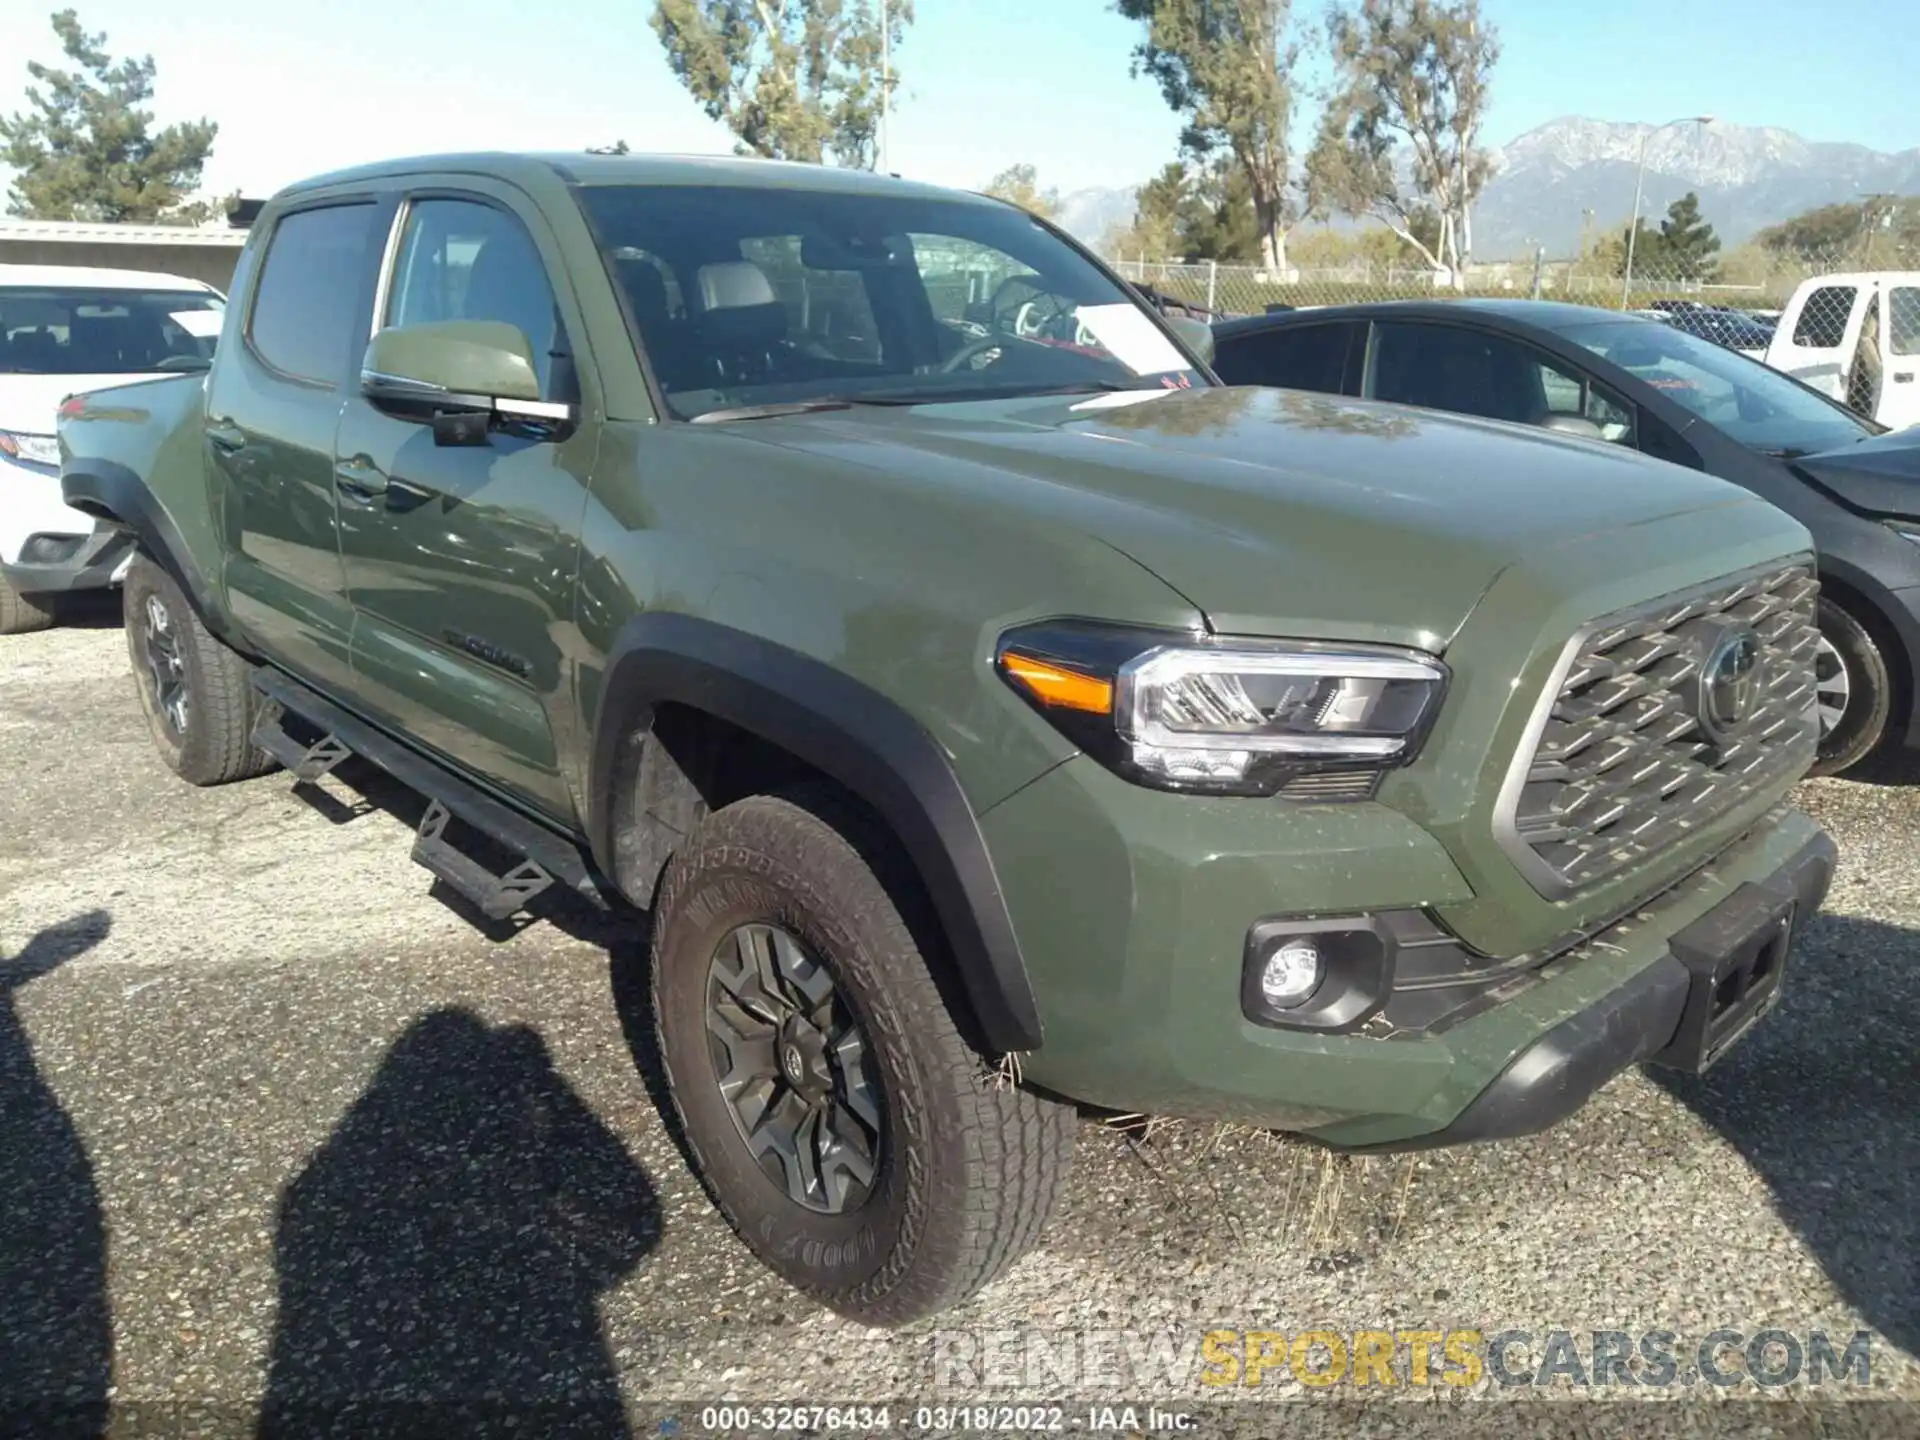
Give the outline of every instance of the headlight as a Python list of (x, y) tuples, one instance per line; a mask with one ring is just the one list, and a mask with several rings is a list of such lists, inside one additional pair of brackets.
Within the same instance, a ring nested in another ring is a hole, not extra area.
[(60, 462), (57, 436), (0, 431), (0, 453), (11, 459), (34, 465), (57, 468)]
[(1912, 522), (1886, 521), (1887, 526), (1898, 534), (1909, 540), (1920, 543), (1920, 525)]
[(1131, 780), (1159, 788), (1241, 794), (1269, 794), (1301, 774), (1332, 770), (1373, 774), (1412, 759), (1438, 707), (1448, 673), (1438, 660), (1417, 653), (1378, 647), (1227, 639), (1146, 631), (1084, 622), (1055, 621), (1010, 631), (1000, 642), (996, 664), (1008, 683), (1081, 748)]

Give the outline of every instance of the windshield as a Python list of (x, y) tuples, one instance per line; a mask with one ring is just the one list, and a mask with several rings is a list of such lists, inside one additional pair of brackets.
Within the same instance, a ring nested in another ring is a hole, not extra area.
[(1666, 325), (1623, 320), (1560, 326), (1560, 334), (1618, 365), (1741, 444), (1772, 453), (1807, 454), (1846, 445), (1879, 431), (1875, 427), (1773, 369), (1706, 340)]
[(685, 419), (751, 407), (837, 402), (910, 403), (1060, 391), (1177, 387), (1207, 383), (1150, 312), (1076, 250), (1016, 208), (968, 199), (725, 186), (605, 186), (578, 192), (631, 309), (650, 366), (674, 414)]
[(0, 289), (0, 374), (95, 375), (201, 370), (209, 366), (224, 314), (224, 299), (212, 292), (195, 292), (21, 287)]

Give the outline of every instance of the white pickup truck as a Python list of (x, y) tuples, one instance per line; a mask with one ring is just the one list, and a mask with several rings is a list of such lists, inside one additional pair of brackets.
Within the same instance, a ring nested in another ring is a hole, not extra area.
[(99, 268), (0, 265), (0, 635), (43, 629), (54, 622), (53, 596), (66, 592), (115, 583), (130, 553), (126, 536), (63, 503), (54, 422), (66, 396), (149, 377), (208, 369), (221, 324), (226, 299), (210, 284), (173, 275)]
[(1920, 271), (1827, 274), (1802, 281), (1788, 303), (1764, 357), (1764, 362), (1841, 401), (1868, 418), (1896, 430), (1920, 423)]

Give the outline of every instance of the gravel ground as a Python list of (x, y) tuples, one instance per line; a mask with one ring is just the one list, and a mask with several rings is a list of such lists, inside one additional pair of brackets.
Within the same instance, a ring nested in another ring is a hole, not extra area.
[[(1206, 1426), (1262, 1434), (1348, 1420), (1333, 1390), (1304, 1389), (1281, 1369), (1256, 1388), (1202, 1384), (1204, 1331), (1530, 1330), (1509, 1371), (1540, 1366), (1550, 1330), (1573, 1331), (1588, 1358), (1593, 1330), (1674, 1331), (1681, 1365), (1660, 1414), (1724, 1434), (1737, 1417), (1920, 1434), (1920, 1061), (1910, 1020), (1920, 996), (1920, 766), (1865, 782), (1809, 782), (1800, 796), (1840, 840), (1843, 869), (1776, 1014), (1703, 1083), (1626, 1075), (1559, 1130), (1524, 1142), (1410, 1158), (1348, 1160), (1262, 1134), (1169, 1124), (1138, 1135), (1088, 1123), (1071, 1188), (1042, 1249), (970, 1305), (901, 1335), (869, 1332), (809, 1308), (762, 1270), (711, 1211), (652, 1106), (630, 985), (643, 947), (620, 927), (556, 904), (523, 929), (481, 929), (440, 899), (407, 856), (418, 800), (350, 766), (309, 799), (278, 777), (207, 792), (179, 785), (153, 756), (135, 704), (122, 636), (104, 610), (54, 632), (0, 641), (0, 1391), (122, 1402), (116, 1433), (249, 1433), (265, 1402), (291, 1433), (417, 1432), (461, 1395), (519, 1405), (521, 1433), (696, 1433), (701, 1401), (831, 1402), (916, 1397), (959, 1403), (1070, 1397), (1066, 1428), (1093, 1426), (1086, 1402), (1126, 1398), (1184, 1412), (1226, 1399), (1308, 1401), (1204, 1413)], [(1700, 1384), (1689, 1362), (1702, 1338), (1718, 1329), (1871, 1334), (1871, 1386), (1781, 1387), (1787, 1406), (1726, 1405), (1762, 1388)], [(1449, 1429), (1490, 1407), (1401, 1404), (1392, 1433)], [(1473, 1387), (1398, 1391), (1428, 1400), (1537, 1394), (1484, 1379)], [(344, 1419), (328, 1407), (351, 1397), (395, 1404)], [(1497, 1430), (1514, 1434), (1539, 1407), (1506, 1406)], [(1838, 1391), (1889, 1403), (1831, 1404)], [(1648, 1433), (1645, 1406), (1621, 1433)], [(1563, 1434), (1572, 1410), (1538, 1422)]]

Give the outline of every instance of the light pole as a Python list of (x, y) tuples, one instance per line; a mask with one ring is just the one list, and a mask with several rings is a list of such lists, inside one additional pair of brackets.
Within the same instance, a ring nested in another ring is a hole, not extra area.
[(881, 174), (889, 174), (888, 135), (888, 124), (890, 105), (890, 63), (889, 0), (879, 0), (879, 10), (881, 34), (881, 76), (877, 168)]
[(1652, 136), (1660, 131), (1674, 126), (1692, 123), (1711, 124), (1714, 118), (1711, 114), (1678, 118), (1653, 127), (1643, 134), (1639, 148), (1639, 158), (1632, 218), (1630, 224), (1624, 270), (1621, 308), (1626, 309), (1629, 297), (1642, 198), (1647, 145)]

